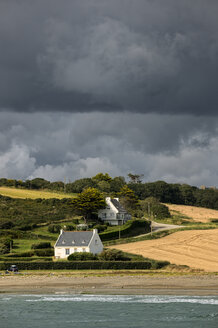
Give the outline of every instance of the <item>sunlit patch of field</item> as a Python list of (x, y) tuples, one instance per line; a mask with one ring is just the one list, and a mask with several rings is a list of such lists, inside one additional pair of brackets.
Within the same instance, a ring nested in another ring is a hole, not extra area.
[(171, 215), (177, 215), (181, 214), (182, 216), (186, 216), (190, 218), (195, 222), (200, 222), (207, 223), (211, 221), (211, 219), (217, 219), (218, 221), (218, 210), (215, 210), (206, 208), (191, 206), (184, 205), (164, 204), (169, 208)]
[(15, 188), (5, 187), (0, 187), (0, 195), (15, 198), (20, 198), (24, 199), (26, 198), (35, 199), (39, 198), (46, 199), (55, 198), (59, 199), (75, 197), (77, 195), (75, 194), (69, 194), (54, 192), (38, 190), (19, 189)]
[(192, 268), (213, 272), (218, 272), (218, 228), (213, 230), (200, 230), (180, 231), (159, 239), (143, 241), (125, 244), (109, 246), (111, 248), (115, 248), (123, 251), (140, 255), (157, 260), (165, 260), (177, 265), (186, 265)]

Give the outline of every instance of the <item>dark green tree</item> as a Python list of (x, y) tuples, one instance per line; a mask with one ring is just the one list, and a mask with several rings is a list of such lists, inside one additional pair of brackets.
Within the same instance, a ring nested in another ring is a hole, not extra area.
[(133, 191), (126, 185), (122, 187), (119, 193), (117, 193), (117, 195), (119, 198), (121, 203), (124, 207), (125, 209), (131, 213), (132, 211), (137, 209), (139, 205), (138, 199)]
[(104, 199), (102, 195), (97, 189), (93, 188), (87, 188), (75, 198), (72, 201), (74, 214), (81, 215), (84, 217), (84, 221), (86, 222), (92, 219), (92, 214), (93, 216), (97, 214), (98, 210), (105, 208), (106, 204)]
[(143, 176), (144, 178), (144, 174), (133, 174), (129, 173), (128, 176), (130, 179), (130, 183), (141, 183), (142, 181)]

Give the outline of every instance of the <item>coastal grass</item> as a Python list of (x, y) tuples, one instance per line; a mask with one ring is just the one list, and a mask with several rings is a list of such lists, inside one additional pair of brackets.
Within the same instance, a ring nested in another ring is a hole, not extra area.
[(38, 190), (32, 190), (15, 188), (5, 187), (0, 187), (0, 195), (9, 197), (13, 198), (17, 198), (26, 199), (26, 198), (33, 199), (39, 199), (37, 198), (46, 199), (56, 198), (59, 199), (76, 197), (77, 194), (73, 193), (65, 193), (48, 191)]

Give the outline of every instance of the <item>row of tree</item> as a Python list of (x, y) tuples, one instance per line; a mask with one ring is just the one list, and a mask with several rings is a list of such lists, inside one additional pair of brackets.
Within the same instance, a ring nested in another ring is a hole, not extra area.
[(11, 186), (19, 188), (36, 189), (45, 189), (70, 193), (79, 193), (88, 188), (93, 188), (112, 196), (119, 193), (125, 186), (133, 191), (140, 201), (149, 197), (154, 197), (160, 201), (160, 202), (176, 204), (181, 204), (205, 207), (209, 208), (218, 209), (218, 190), (216, 189), (206, 188), (202, 189), (186, 184), (170, 184), (163, 181), (158, 181), (150, 183), (142, 183), (142, 175), (137, 175), (129, 174), (128, 176), (130, 181), (126, 182), (124, 177), (118, 177), (112, 178), (106, 173), (100, 173), (91, 178), (87, 178), (79, 179), (73, 182), (66, 183), (60, 182), (50, 182), (44, 179), (40, 178), (25, 181), (5, 179), (5, 178), (0, 179), (0, 186)]

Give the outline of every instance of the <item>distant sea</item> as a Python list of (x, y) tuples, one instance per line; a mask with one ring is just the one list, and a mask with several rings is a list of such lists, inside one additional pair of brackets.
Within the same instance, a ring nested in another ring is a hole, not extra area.
[(172, 328), (178, 327), (191, 328), (207, 328), (218, 327), (218, 297), (186, 296), (138, 296), (130, 295), (120, 296), (88, 295), (69, 295), (65, 294), (43, 295), (20, 295), (2, 294), (0, 297), (0, 327), (3, 328), (51, 328), (75, 328), (131, 328), (165, 328), (163, 327)]

